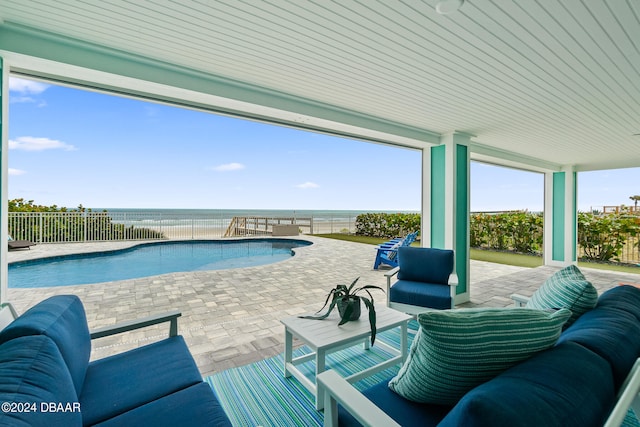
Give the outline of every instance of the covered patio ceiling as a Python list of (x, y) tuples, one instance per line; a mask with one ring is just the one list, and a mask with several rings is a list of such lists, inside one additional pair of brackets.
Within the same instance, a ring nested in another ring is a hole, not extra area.
[(456, 131), (472, 134), (471, 158), (539, 170), (556, 170), (571, 164), (577, 171), (640, 166), (640, 132), (640, 2), (635, 0), (467, 0), (457, 12), (442, 16), (435, 11), (436, 0), (329, 1), (283, 0), (142, 1), (100, 0), (0, 0), (0, 53), (14, 73), (73, 83), (295, 126), (417, 148), (440, 142), (440, 135)]

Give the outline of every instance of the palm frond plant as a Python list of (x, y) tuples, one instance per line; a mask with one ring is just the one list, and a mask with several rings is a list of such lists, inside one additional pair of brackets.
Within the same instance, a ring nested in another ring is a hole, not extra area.
[[(298, 316), (306, 319), (321, 320), (326, 319), (337, 305), (341, 320), (338, 324), (338, 327), (352, 320), (356, 320), (360, 317), (361, 311), (361, 301), (364, 303), (368, 310), (371, 333), (371, 345), (374, 344), (376, 336), (376, 315), (373, 297), (369, 290), (372, 289), (378, 289), (384, 291), (381, 287), (372, 285), (367, 285), (359, 287), (355, 287), (360, 277), (357, 277), (349, 286), (343, 285), (338, 285), (329, 292), (322, 308), (315, 315), (307, 316)], [(318, 314), (328, 305), (328, 309), (326, 313), (319, 315)], [(369, 297), (357, 294), (362, 292), (366, 293)]]

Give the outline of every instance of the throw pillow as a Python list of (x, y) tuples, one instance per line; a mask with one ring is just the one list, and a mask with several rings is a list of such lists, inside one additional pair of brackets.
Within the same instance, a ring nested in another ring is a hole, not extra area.
[(598, 299), (598, 294), (595, 288), (584, 276), (576, 266), (572, 265), (560, 270), (547, 279), (543, 285), (533, 294), (525, 307), (534, 309), (565, 308), (571, 310), (572, 315), (565, 325), (565, 329), (575, 322), (581, 315), (595, 307)]
[(491, 379), (507, 369), (554, 345), (559, 337), (564, 323), (571, 315), (570, 310), (547, 311), (522, 308), (477, 308), (424, 312), (417, 317), (421, 327), (411, 346), (408, 359), (398, 373), (388, 384), (391, 389), (408, 400), (425, 403), (452, 405), (471, 389)]

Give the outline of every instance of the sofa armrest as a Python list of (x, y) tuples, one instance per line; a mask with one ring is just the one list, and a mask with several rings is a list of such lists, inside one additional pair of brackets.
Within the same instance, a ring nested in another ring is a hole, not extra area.
[(338, 403), (342, 406), (363, 425), (374, 427), (401, 427), (398, 423), (376, 406), (343, 378), (339, 376), (334, 370), (329, 370), (318, 375), (317, 380), (318, 383), (324, 391), (325, 395), (324, 424), (325, 427), (338, 427), (338, 416), (337, 407)]
[(620, 390), (616, 404), (610, 414), (604, 426), (605, 427), (617, 427), (622, 424), (629, 410), (632, 409), (636, 417), (640, 419), (640, 357), (635, 363), (622, 386)]
[(448, 285), (450, 286), (451, 308), (455, 308), (455, 300), (457, 293), (457, 287), (459, 283), (459, 279), (456, 273), (454, 272), (452, 273), (451, 273), (448, 281)]
[(388, 282), (390, 281), (392, 277), (396, 275), (399, 271), (400, 268), (398, 267), (393, 268), (393, 269), (386, 272), (385, 272), (384, 276), (386, 277)]
[(19, 316), (11, 303), (2, 303), (0, 306), (0, 330), (4, 329), (7, 326), (14, 320)]
[(177, 325), (177, 318), (181, 316), (181, 312), (177, 310), (174, 310), (169, 312), (123, 322), (93, 330), (90, 334), (91, 339), (95, 339), (130, 331), (165, 322), (170, 322), (169, 337), (177, 336), (178, 332)]
[(509, 297), (513, 300), (516, 307), (523, 307), (526, 305), (530, 298), (519, 294), (513, 294)]
[(386, 278), (386, 288), (387, 306), (389, 306), (390, 302), (390, 293), (391, 281), (394, 276), (398, 273), (400, 269), (399, 267), (396, 267), (391, 270), (385, 273), (384, 275)]

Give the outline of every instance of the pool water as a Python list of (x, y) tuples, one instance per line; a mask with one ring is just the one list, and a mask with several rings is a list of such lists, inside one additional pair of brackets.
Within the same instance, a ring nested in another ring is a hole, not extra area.
[(312, 242), (290, 239), (246, 239), (248, 240), (215, 241), (161, 242), (138, 245), (128, 249), (87, 254), (68, 255), (44, 259), (17, 262), (9, 264), (8, 287), (15, 288), (50, 287), (99, 283), (158, 275), (166, 273), (240, 268), (268, 264), (284, 260), (293, 256), (293, 248), (310, 245)]

